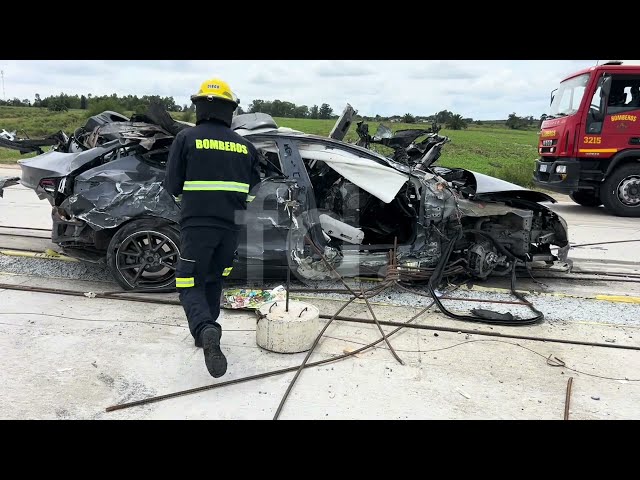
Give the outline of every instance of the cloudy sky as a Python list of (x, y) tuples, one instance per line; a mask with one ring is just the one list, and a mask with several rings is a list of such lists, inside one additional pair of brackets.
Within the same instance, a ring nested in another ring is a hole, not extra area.
[(4, 98), (33, 99), (37, 92), (43, 97), (62, 92), (72, 94), (125, 94), (173, 96), (178, 104), (190, 104), (189, 96), (197, 90), (201, 82), (208, 78), (219, 77), (227, 81), (239, 97), (244, 108), (254, 99), (272, 100), (279, 99), (310, 106), (327, 102), (337, 114), (349, 103), (364, 116), (401, 114), (428, 115), (444, 109), (476, 119), (505, 119), (511, 112), (538, 117), (546, 111), (550, 92), (564, 76), (576, 70), (594, 65), (596, 60), (558, 60), (544, 61), (522, 60), (404, 60), (398, 61), (376, 60), (244, 60), (168, 61), (148, 60), (138, 61), (60, 60), (34, 61), (0, 60), (0, 68), (4, 73)]

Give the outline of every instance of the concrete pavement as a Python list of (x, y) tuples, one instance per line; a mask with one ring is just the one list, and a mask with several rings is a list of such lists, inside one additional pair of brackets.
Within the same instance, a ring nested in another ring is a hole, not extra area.
[[(222, 379), (212, 379), (207, 373), (200, 350), (194, 347), (180, 306), (160, 305), (0, 290), (3, 306), (0, 321), (0, 386), (0, 419), (271, 419), (294, 373), (288, 373), (106, 414), (108, 406), (298, 365), (306, 354), (275, 354), (261, 349), (255, 344), (255, 315), (242, 312), (223, 312), (223, 348), (229, 359), (229, 372)], [(285, 419), (562, 419), (568, 377), (574, 377), (570, 419), (640, 419), (640, 381), (640, 352), (532, 341), (499, 339), (483, 336), (421, 330), (404, 330), (389, 339), (406, 365), (399, 365), (386, 348), (372, 349), (353, 358), (303, 370), (279, 418)], [(611, 338), (619, 344), (637, 344), (639, 340), (630, 330), (603, 320), (598, 326), (569, 321), (562, 327), (549, 323), (531, 327), (493, 327), (497, 330), (539, 337)], [(332, 323), (311, 361), (338, 355), (380, 338), (375, 325)], [(416, 311), (408, 307), (375, 307), (378, 319), (403, 321)], [(473, 327), (432, 313), (418, 320), (422, 324)], [(546, 364), (549, 356), (557, 357), (579, 372)], [(335, 311), (339, 302), (316, 302), (324, 313)], [(366, 306), (357, 304), (346, 313), (366, 317)], [(69, 280), (64, 287), (87, 288)]]

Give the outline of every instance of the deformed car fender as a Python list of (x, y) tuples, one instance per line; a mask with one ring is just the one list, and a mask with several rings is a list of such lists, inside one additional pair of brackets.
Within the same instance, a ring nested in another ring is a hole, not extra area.
[(76, 218), (83, 220), (94, 230), (110, 229), (117, 228), (128, 220), (143, 216), (158, 217), (174, 223), (179, 223), (180, 208), (173, 196), (163, 187), (164, 171), (145, 164), (132, 155), (123, 157), (84, 172), (76, 177), (73, 194), (64, 201), (60, 206)]

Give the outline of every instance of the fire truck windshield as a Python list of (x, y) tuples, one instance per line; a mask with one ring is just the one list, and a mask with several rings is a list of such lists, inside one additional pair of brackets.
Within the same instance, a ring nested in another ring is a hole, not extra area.
[(587, 73), (582, 75), (569, 79), (560, 83), (558, 90), (553, 97), (548, 114), (546, 118), (555, 118), (563, 116), (571, 115), (577, 112), (585, 92), (586, 86), (588, 82), (590, 74)]

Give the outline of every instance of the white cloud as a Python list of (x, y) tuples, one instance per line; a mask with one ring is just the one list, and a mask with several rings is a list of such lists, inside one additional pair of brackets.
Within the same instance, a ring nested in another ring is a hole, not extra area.
[(365, 62), (336, 60), (331, 60), (329, 61), (324, 61), (317, 65), (315, 69), (316, 74), (322, 77), (357, 77), (371, 75), (375, 73)]
[(236, 60), (110, 61), (90, 60), (32, 61), (0, 60), (0, 67), (4, 72), (6, 98), (33, 99), (37, 92), (43, 97), (60, 93), (101, 95), (116, 93), (122, 95), (128, 94), (173, 96), (178, 104), (190, 104), (189, 98), (205, 79), (218, 76), (229, 82), (245, 107), (254, 99), (272, 100), (279, 99), (310, 106), (327, 102), (338, 114), (347, 102), (364, 115), (386, 115), (410, 113), (417, 115), (427, 115), (446, 109), (477, 119), (504, 119), (511, 113), (539, 116), (546, 110), (550, 93), (565, 76), (577, 70), (595, 65), (596, 60), (489, 60), (275, 60)]

